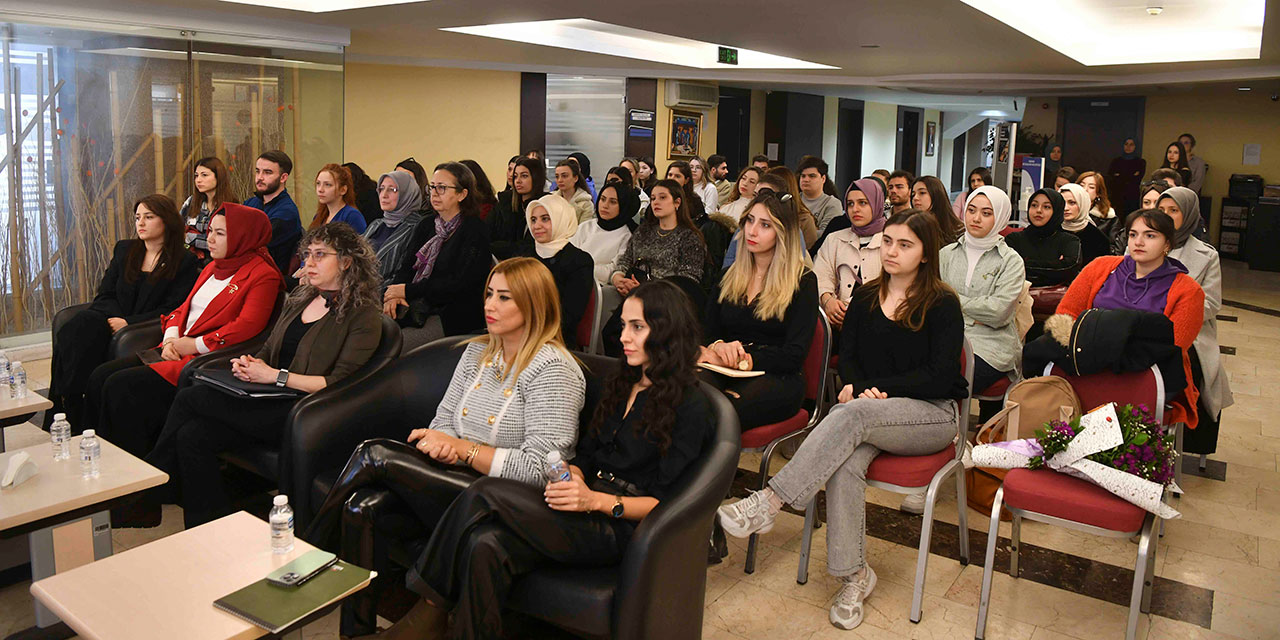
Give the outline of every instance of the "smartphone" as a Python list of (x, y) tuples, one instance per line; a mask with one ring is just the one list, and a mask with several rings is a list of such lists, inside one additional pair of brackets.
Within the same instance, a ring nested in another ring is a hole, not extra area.
[(286, 587), (298, 587), (336, 563), (337, 559), (335, 554), (319, 550), (313, 550), (299, 557), (268, 575), (267, 580), (276, 585)]

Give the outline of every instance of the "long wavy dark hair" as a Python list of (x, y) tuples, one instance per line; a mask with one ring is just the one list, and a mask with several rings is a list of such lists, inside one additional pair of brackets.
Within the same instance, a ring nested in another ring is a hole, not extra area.
[(649, 364), (644, 368), (628, 365), (625, 354), (619, 357), (618, 366), (605, 382), (601, 398), (591, 422), (591, 429), (596, 430), (628, 400), (633, 386), (646, 374), (651, 384), (641, 418), (641, 436), (654, 442), (664, 454), (672, 442), (675, 419), (675, 408), (679, 406), (687, 390), (698, 393), (695, 365), (699, 350), (697, 331), (689, 331), (689, 327), (697, 326), (698, 320), (689, 297), (676, 285), (666, 280), (645, 282), (633, 291), (628, 298), (640, 301), (643, 306), (643, 317), (650, 331), (643, 345)]
[(923, 184), (928, 192), (931, 203), (929, 211), (935, 218), (938, 223), (941, 234), (941, 244), (945, 246), (954, 242), (964, 233), (963, 225), (953, 212), (950, 201), (950, 197), (946, 188), (939, 178), (932, 176), (923, 176), (916, 179), (912, 187), (913, 191), (916, 184)]
[[(366, 305), (380, 306), (382, 301), (379, 265), (375, 251), (366, 239), (345, 222), (335, 222), (309, 229), (299, 242), (299, 252), (306, 251), (313, 244), (322, 244), (336, 252), (338, 261), (350, 261), (342, 274), (340, 286), (330, 304), (338, 321), (343, 320), (349, 313)], [(320, 293), (319, 289), (304, 280), (290, 294), (292, 298), (309, 301)]]
[[(164, 240), (158, 262), (148, 277), (150, 282), (174, 278), (181, 263), (181, 258), (185, 250), (185, 223), (180, 216), (175, 202), (165, 194), (153, 194), (142, 198), (135, 203), (135, 216), (139, 206), (144, 206), (154, 215), (160, 218), (164, 225)], [(139, 240), (132, 246), (126, 260), (125, 277), (128, 282), (135, 282), (141, 275), (146, 252), (145, 243)]]
[[(934, 214), (917, 209), (909, 209), (889, 217), (884, 228), (901, 225), (908, 227), (922, 243), (923, 260), (907, 293), (906, 299), (899, 303), (894, 323), (911, 331), (922, 330), (928, 310), (941, 298), (957, 296), (954, 290), (940, 276), (939, 252), (941, 245), (941, 232)], [(890, 273), (882, 272), (880, 276), (855, 289), (853, 296), (862, 300), (873, 309), (889, 294)]]

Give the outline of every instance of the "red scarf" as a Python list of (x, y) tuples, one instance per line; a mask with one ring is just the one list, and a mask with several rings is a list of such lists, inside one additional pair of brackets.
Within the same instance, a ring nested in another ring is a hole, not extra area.
[(267, 248), (272, 236), (271, 224), (267, 215), (258, 209), (232, 203), (226, 203), (213, 216), (224, 215), (226, 223), (226, 240), (227, 246), (226, 257), (213, 260), (214, 269), (212, 276), (220, 280), (232, 277), (239, 269), (255, 259), (261, 259), (274, 268), (277, 268)]

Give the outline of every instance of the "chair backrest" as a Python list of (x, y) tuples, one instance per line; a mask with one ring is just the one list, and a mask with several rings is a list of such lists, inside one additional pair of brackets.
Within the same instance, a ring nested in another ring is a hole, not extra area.
[(827, 378), (826, 373), (831, 353), (832, 330), (824, 312), (818, 311), (815, 329), (801, 370), (805, 381), (805, 403), (812, 402), (814, 407), (812, 412), (810, 424), (816, 424), (820, 417), (819, 402), (823, 397)]
[[(957, 418), (958, 442), (964, 442), (967, 437), (971, 415), (971, 401), (975, 393), (973, 387), (974, 357), (974, 352), (970, 342), (966, 336), (963, 341), (961, 357), (962, 374), (966, 382), (966, 397), (957, 402), (958, 412)], [(957, 448), (958, 456), (962, 448)]]
[(575, 335), (575, 340), (578, 350), (587, 353), (594, 353), (593, 347), (599, 327), (597, 321), (600, 315), (600, 283), (593, 280), (593, 284), (586, 307), (576, 326)]
[(1057, 375), (1067, 380), (1080, 398), (1082, 410), (1086, 412), (1110, 402), (1114, 402), (1121, 406), (1125, 404), (1146, 405), (1158, 423), (1163, 424), (1165, 397), (1164, 382), (1157, 364), (1148, 369), (1141, 371), (1116, 374), (1108, 370), (1083, 376), (1073, 376), (1051, 362), (1044, 368), (1044, 375)]

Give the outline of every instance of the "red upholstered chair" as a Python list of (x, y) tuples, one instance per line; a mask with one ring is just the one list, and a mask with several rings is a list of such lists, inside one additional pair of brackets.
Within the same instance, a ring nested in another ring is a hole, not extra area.
[[(820, 311), (812, 340), (802, 368), (805, 384), (805, 405), (812, 403), (813, 413), (803, 407), (791, 418), (787, 420), (746, 430), (741, 433), (741, 446), (743, 451), (762, 451), (760, 471), (760, 491), (767, 487), (771, 457), (778, 446), (786, 441), (801, 437), (819, 422), (823, 414), (821, 407), (827, 378), (826, 371), (831, 349), (831, 327), (824, 314)], [(758, 534), (752, 534), (749, 538), (744, 570), (748, 574), (753, 573)]]
[(590, 354), (598, 354), (600, 346), (600, 334), (602, 323), (601, 302), (602, 296), (601, 289), (602, 285), (598, 281), (594, 281), (587, 306), (576, 328), (575, 337), (579, 351)]
[[(984, 639), (991, 588), (1001, 506), (1012, 513), (1010, 575), (1016, 579), (1019, 575), (1018, 555), (1021, 520), (1025, 518), (1106, 537), (1125, 538), (1140, 535), (1126, 633), (1126, 640), (1135, 639), (1139, 614), (1149, 611), (1158, 535), (1153, 535), (1156, 516), (1089, 482), (1047, 469), (1034, 470), (1014, 469), (1009, 472), (993, 501), (975, 638)], [(1163, 380), (1156, 365), (1145, 371), (1120, 374), (1105, 372), (1083, 376), (1072, 376), (1050, 363), (1044, 370), (1045, 375), (1057, 375), (1067, 379), (1079, 396), (1085, 411), (1110, 402), (1121, 404), (1145, 404), (1152, 410), (1157, 422), (1163, 422), (1164, 393)]]
[[(934, 509), (939, 488), (949, 475), (955, 475), (959, 525), (959, 542), (960, 564), (968, 565), (969, 551), (965, 483), (962, 459), (967, 434), (969, 401), (969, 397), (957, 402), (956, 441), (934, 454), (919, 456), (902, 456), (880, 452), (867, 469), (867, 485), (897, 493), (910, 494), (926, 490), (926, 502), (920, 539), (910, 616), (912, 623), (921, 620), (922, 601), (931, 537)], [(812, 533), (816, 526), (816, 499), (807, 507), (797, 578), (797, 583), (806, 584)], [(962, 370), (971, 396), (972, 389), (973, 351), (966, 338), (962, 351)]]

